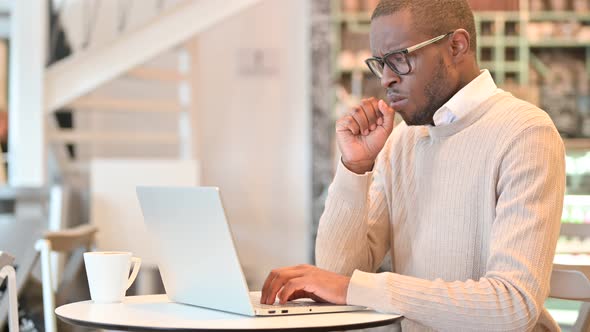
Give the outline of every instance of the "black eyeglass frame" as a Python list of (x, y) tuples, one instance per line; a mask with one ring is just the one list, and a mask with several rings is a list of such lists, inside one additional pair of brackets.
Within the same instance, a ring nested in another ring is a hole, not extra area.
[[(431, 39), (404, 49), (400, 50), (393, 51), (386, 54), (382, 57), (372, 57), (365, 60), (365, 63), (369, 68), (372, 73), (380, 79), (382, 78), (382, 74), (375, 71), (369, 62), (377, 62), (383, 69), (386, 64), (393, 72), (399, 75), (408, 75), (413, 69), (407, 55), (417, 50), (429, 45), (437, 42), (454, 33), (456, 31), (452, 31), (445, 34), (435, 37)], [(403, 73), (398, 70), (394, 65), (390, 63), (387, 59), (394, 54), (401, 54), (403, 55), (408, 67), (408, 71)]]

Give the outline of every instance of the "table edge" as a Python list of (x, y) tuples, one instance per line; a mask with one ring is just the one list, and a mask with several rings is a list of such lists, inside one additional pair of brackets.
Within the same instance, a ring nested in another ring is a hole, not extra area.
[(228, 332), (253, 331), (278, 332), (312, 331), (317, 332), (346, 330), (361, 329), (377, 327), (389, 325), (404, 317), (401, 315), (378, 322), (360, 323), (334, 326), (314, 327), (288, 328), (254, 329), (213, 329), (173, 328), (156, 328), (118, 325), (114, 324), (98, 323), (78, 320), (70, 318), (64, 317), (56, 313), (56, 315), (59, 319), (68, 324), (91, 328), (136, 332), (172, 331), (205, 331)]

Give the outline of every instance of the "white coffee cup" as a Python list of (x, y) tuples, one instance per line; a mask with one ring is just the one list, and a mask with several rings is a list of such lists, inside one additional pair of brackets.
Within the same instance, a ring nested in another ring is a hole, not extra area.
[[(132, 284), (137, 276), (141, 263), (141, 258), (133, 257), (131, 252), (85, 252), (84, 259), (91, 297), (95, 303), (108, 303), (121, 302), (123, 299), (127, 290)], [(129, 272), (133, 261), (133, 269), (129, 277)]]

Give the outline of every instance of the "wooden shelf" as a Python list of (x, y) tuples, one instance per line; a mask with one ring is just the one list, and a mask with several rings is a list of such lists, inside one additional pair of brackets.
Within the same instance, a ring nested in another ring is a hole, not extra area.
[(577, 138), (573, 139), (563, 139), (566, 150), (590, 150), (590, 138)]
[(590, 237), (590, 224), (581, 224), (562, 222), (561, 227), (561, 235), (568, 236), (578, 236), (583, 238), (587, 238)]
[(585, 48), (590, 47), (590, 41), (583, 41), (564, 39), (555, 39), (551, 40), (547, 40), (530, 42), (529, 45), (532, 48)]
[[(481, 36), (477, 41), (478, 45), (482, 47), (495, 47), (499, 44), (498, 43), (495, 36)], [(520, 45), (520, 41), (519, 37), (515, 36), (503, 36), (502, 39), (501, 43), (506, 47), (519, 47)]]
[(499, 17), (506, 21), (520, 21), (521, 17), (520, 12), (516, 11), (475, 11), (474, 14), (477, 20), (484, 22), (491, 22), (496, 21)]
[(583, 12), (581, 13), (573, 11), (544, 11), (540, 12), (531, 12), (530, 15), (529, 20), (534, 22), (545, 21), (579, 21), (590, 22), (590, 12)]
[(533, 22), (552, 21), (575, 21), (590, 22), (590, 12), (562, 11), (531, 11), (527, 13), (526, 12), (522, 13), (518, 11), (476, 11), (474, 14), (479, 21), (486, 22), (495, 21), (499, 18), (501, 18), (505, 21), (511, 22), (515, 22), (525, 18), (528, 13), (529, 21)]
[[(503, 61), (501, 65), (503, 69), (504, 72), (519, 72), (521, 68), (520, 66), (521, 66), (520, 62), (516, 61)], [(479, 64), (482, 69), (487, 69), (491, 71), (495, 71), (497, 69), (496, 67), (496, 63), (493, 61), (480, 61)]]

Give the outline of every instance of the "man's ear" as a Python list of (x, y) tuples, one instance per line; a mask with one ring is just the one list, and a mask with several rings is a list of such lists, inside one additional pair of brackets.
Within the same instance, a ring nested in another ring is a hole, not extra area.
[(471, 37), (469, 33), (464, 29), (458, 29), (448, 38), (452, 39), (450, 41), (449, 51), (454, 63), (461, 63), (470, 52), (471, 42)]

